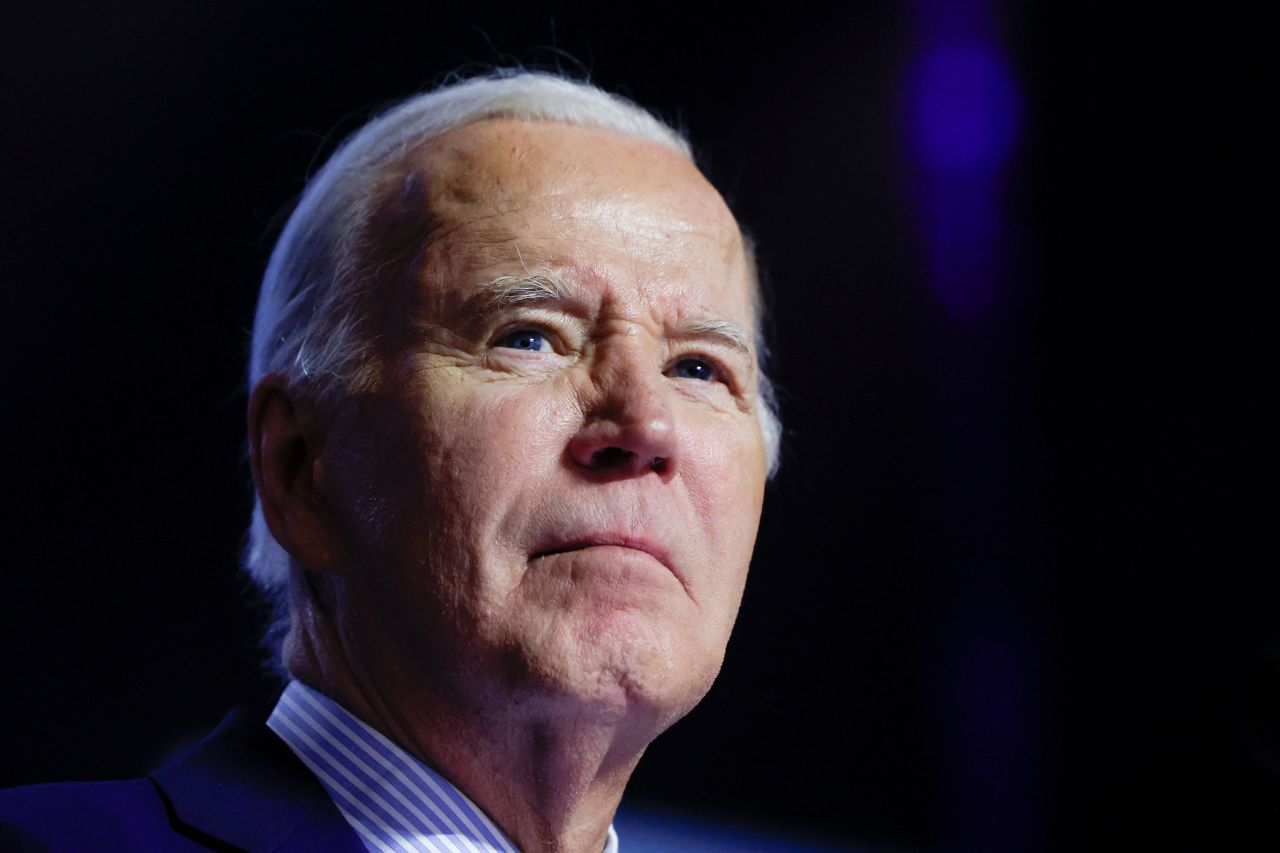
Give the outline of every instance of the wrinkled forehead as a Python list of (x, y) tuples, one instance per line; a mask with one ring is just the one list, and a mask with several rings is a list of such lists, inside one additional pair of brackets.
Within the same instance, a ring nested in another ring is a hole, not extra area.
[(430, 201), (433, 211), (442, 218), (464, 220), (479, 213), (512, 210), (535, 202), (566, 217), (596, 213), (587, 207), (607, 198), (615, 201), (618, 211), (643, 216), (642, 205), (659, 201), (671, 227), (706, 233), (727, 243), (738, 240), (738, 227), (720, 196), (686, 156), (663, 145), (610, 130), (580, 127), (551, 121), (491, 119), (465, 125), (435, 138), (412, 158), (430, 178)]
[(417, 197), (407, 201), (428, 219), (428, 244), (439, 244), (460, 233), (475, 250), (487, 250), (499, 258), (512, 250), (512, 242), (552, 238), (589, 242), (641, 252), (662, 250), (673, 257), (682, 250), (700, 262), (715, 263), (737, 274), (747, 268), (741, 231), (722, 198), (685, 155), (659, 144), (612, 131), (578, 127), (550, 121), (492, 119), (461, 126), (432, 140), (404, 160), (397, 192)]
[[(399, 168), (390, 171), (369, 222), (378, 267), (406, 269), (410, 293), (384, 294), (402, 310), (444, 317), (461, 307), (483, 280), (546, 268), (581, 278), (604, 300), (624, 291), (662, 313), (672, 310), (716, 313), (751, 328), (757, 315), (755, 272), (738, 225), (722, 198), (685, 155), (661, 145), (612, 131), (584, 128), (556, 122), (494, 119), (467, 124), (441, 135), (404, 157)], [(626, 284), (611, 289), (609, 279)], [(410, 270), (399, 262), (412, 258)]]

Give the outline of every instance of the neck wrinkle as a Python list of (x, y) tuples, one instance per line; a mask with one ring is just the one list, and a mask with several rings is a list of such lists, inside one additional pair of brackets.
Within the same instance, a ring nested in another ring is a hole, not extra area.
[(330, 613), (313, 597), (294, 587), (292, 624), (284, 645), (285, 667), (293, 677), (321, 692), (441, 774), (485, 812), (515, 846), (526, 853), (600, 853), (626, 785), (649, 741), (662, 728), (655, 714), (640, 727), (632, 720), (586, 712), (550, 719), (526, 719), (513, 712), (519, 703), (509, 702), (483, 709), (457, 709), (440, 694), (421, 686), (409, 702), (388, 702), (373, 675), (358, 664)]

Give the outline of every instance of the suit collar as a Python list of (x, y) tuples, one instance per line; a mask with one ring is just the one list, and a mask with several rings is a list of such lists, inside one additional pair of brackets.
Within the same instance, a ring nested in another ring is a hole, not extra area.
[(319, 851), (364, 853), (364, 846), (315, 778), (261, 720), (244, 709), (236, 709), (224, 719), (217, 729), (183, 757), (149, 776), (165, 797), (175, 824), (187, 826), (193, 835), (215, 840), (253, 853)]

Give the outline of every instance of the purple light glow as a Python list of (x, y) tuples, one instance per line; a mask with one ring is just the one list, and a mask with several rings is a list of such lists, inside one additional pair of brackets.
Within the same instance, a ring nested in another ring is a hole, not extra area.
[(967, 321), (980, 321), (988, 315), (997, 297), (997, 289), (1004, 262), (1004, 236), (1001, 230), (997, 196), (988, 180), (977, 179), (957, 180), (953, 178), (932, 186), (932, 191), (922, 207), (927, 229), (927, 270), (931, 288), (950, 317)]
[(1000, 206), (1001, 174), (1017, 145), (1020, 113), (1018, 88), (1008, 64), (995, 42), (970, 31), (939, 29), (941, 22), (932, 18), (933, 26), (905, 81), (903, 109), (908, 146), (914, 162), (914, 192), (927, 254), (930, 285), (949, 316), (969, 322), (982, 321), (992, 312), (1004, 263), (1004, 245)]
[(931, 170), (955, 174), (989, 173), (999, 168), (1009, 156), (1016, 140), (1019, 122), (1018, 91), (1012, 75), (995, 50), (977, 43), (952, 43), (936, 46), (919, 60), (909, 90), (912, 146), (919, 162)]

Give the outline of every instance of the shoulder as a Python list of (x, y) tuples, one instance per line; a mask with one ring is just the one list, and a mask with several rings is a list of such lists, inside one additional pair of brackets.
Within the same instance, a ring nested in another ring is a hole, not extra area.
[(168, 850), (197, 849), (172, 835), (165, 803), (154, 786), (147, 778), (121, 781), (37, 785), (0, 791), (0, 851), (63, 851), (105, 849), (135, 849)]
[(322, 851), (365, 852), (362, 843), (317, 780), (258, 716), (241, 709), (232, 712), (212, 734), (176, 761), (138, 780), (43, 785), (0, 791), (0, 851), (149, 851), (233, 850), (315, 853)]

